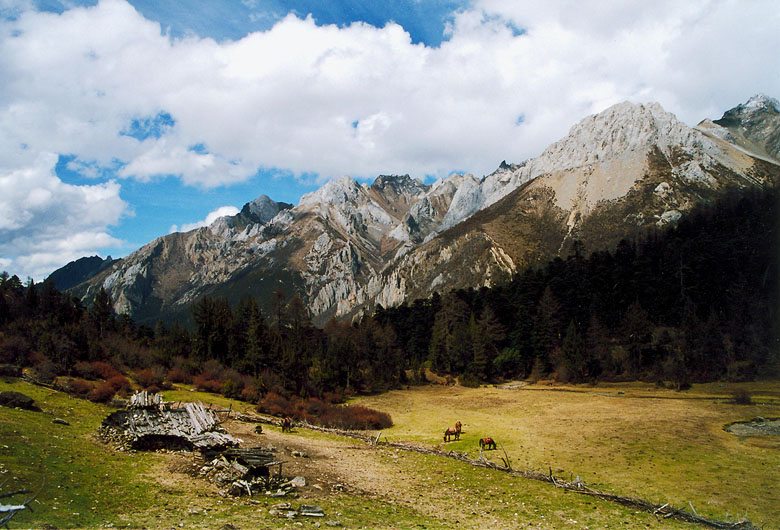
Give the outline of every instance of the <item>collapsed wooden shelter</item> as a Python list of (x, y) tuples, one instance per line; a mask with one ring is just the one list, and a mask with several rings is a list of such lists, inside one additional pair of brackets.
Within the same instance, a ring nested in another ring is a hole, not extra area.
[(237, 448), (241, 440), (227, 433), (220, 426), (219, 412), (200, 403), (179, 403), (163, 401), (161, 394), (155, 394), (142, 391), (131, 396), (125, 409), (116, 411), (105, 418), (100, 428), (100, 435), (107, 441), (119, 442), (120, 447), (135, 450), (176, 449), (199, 450), (207, 463), (200, 468), (200, 475), (219, 486), (222, 494), (234, 496), (277, 488), (279, 495), (286, 494), (290, 489), (282, 476), (282, 462), (276, 458), (273, 450), (258, 448)]
[(201, 403), (185, 403), (177, 405), (170, 402), (163, 402), (161, 394), (150, 394), (145, 391), (132, 395), (126, 408), (110, 414), (101, 424), (104, 435), (118, 437), (123, 444), (133, 449), (175, 448), (208, 450), (237, 446), (241, 440), (226, 433), (219, 425), (220, 421), (216, 411), (206, 407)]

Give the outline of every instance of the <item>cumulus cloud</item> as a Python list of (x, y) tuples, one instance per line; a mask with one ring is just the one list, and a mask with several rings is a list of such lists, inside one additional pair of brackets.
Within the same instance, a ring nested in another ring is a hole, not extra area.
[[(47, 187), (27, 187), (29, 205), (51, 204), (51, 190), (64, 187), (39, 160), (59, 154), (72, 156), (87, 177), (154, 181), (157, 176), (174, 175), (186, 183), (207, 189), (245, 181), (262, 169), (280, 169), (296, 175), (317, 173), (321, 181), (345, 174), (366, 178), (383, 173), (443, 176), (456, 169), (486, 175), (503, 160), (518, 162), (538, 154), (581, 118), (622, 100), (657, 101), (690, 124), (719, 114), (759, 91), (780, 97), (777, 52), (780, 47), (780, 12), (773, 1), (622, 2), (619, 6), (592, 1), (574, 2), (475, 0), (470, 8), (454, 14), (444, 42), (435, 48), (413, 43), (405, 29), (391, 22), (381, 29), (357, 22), (347, 27), (318, 26), (313, 19), (287, 15), (267, 31), (253, 33), (233, 42), (194, 37), (173, 38), (123, 0), (101, 0), (96, 6), (75, 8), (58, 14), (36, 12), (24, 1), (0, 0), (19, 16), (0, 22), (0, 164), (16, 182), (26, 170), (52, 179)], [(0, 214), (0, 225), (18, 235), (1, 241), (3, 252), (22, 256), (20, 233), (43, 243), (42, 211), (17, 207)], [(92, 186), (67, 188), (84, 208), (87, 196), (101, 191), (120, 204), (116, 181)], [(113, 218), (96, 220), (86, 232), (106, 237)], [(55, 215), (75, 233), (85, 229), (55, 208)], [(30, 248), (43, 268), (43, 247)]]
[[(658, 100), (685, 119), (699, 120), (705, 111), (722, 111), (759, 91), (779, 93), (775, 51), (780, 42), (777, 10), (768, 2), (628, 2), (617, 8), (593, 2), (560, 3), (483, 0), (455, 16), (446, 42), (436, 49), (412, 44), (408, 33), (392, 22), (382, 29), (359, 23), (347, 27), (317, 26), (312, 18), (285, 17), (270, 30), (223, 43), (198, 38), (172, 39), (122, 0), (104, 0), (94, 7), (72, 9), (60, 15), (27, 11), (15, 21), (4, 22), (0, 64), (4, 72), (2, 122), (4, 159), (23, 160), (40, 150), (77, 154), (81, 159), (106, 164), (118, 159), (126, 163), (119, 176), (149, 179), (157, 175), (177, 174), (187, 183), (210, 187), (246, 180), (264, 166), (320, 174), (323, 179), (344, 174), (367, 176), (390, 172), (441, 175), (458, 168), (483, 175), (505, 158), (520, 160), (536, 154), (582, 116), (624, 99)], [(150, 119), (164, 111), (175, 123), (160, 135), (141, 139), (122, 134), (134, 120)], [(205, 154), (189, 150), (195, 144), (206, 146)]]
[(207, 215), (205, 219), (197, 222), (184, 224), (180, 227), (177, 225), (172, 225), (169, 230), (170, 233), (179, 232), (187, 232), (202, 227), (208, 226), (221, 217), (229, 216), (233, 216), (239, 213), (239, 209), (233, 206), (222, 206), (211, 212)]
[(117, 223), (122, 215), (126, 213), (127, 205), (119, 196), (119, 185), (114, 181), (88, 186), (75, 186), (64, 183), (54, 175), (55, 155), (42, 155), (31, 165), (20, 169), (10, 170), (0, 169), (0, 263), (3, 267), (40, 280), (58, 266), (88, 254), (95, 254), (99, 248), (118, 246), (122, 243), (108, 233), (107, 227)]

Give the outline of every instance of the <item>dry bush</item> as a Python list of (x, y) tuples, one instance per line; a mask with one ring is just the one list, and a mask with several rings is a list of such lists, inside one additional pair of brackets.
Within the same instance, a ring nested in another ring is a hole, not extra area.
[(110, 386), (114, 391), (116, 393), (123, 395), (127, 395), (132, 389), (130, 381), (123, 375), (119, 374), (119, 375), (114, 376), (107, 380), (106, 384)]
[(288, 399), (275, 393), (268, 393), (258, 404), (258, 411), (278, 416), (288, 416), (294, 419), (328, 427), (353, 430), (363, 430), (368, 429), (375, 430), (387, 428), (392, 426), (392, 420), (389, 414), (360, 406), (336, 406), (316, 398), (304, 399)]
[(118, 375), (121, 375), (119, 371), (108, 363), (100, 361), (88, 362), (81, 361), (75, 364), (73, 370), (75, 374), (84, 379), (103, 379), (107, 380)]
[(171, 368), (168, 372), (167, 379), (173, 383), (188, 383), (192, 382), (192, 376), (184, 371), (180, 368)]
[(289, 415), (294, 409), (292, 401), (274, 392), (268, 392), (258, 404), (257, 411), (262, 412), (276, 416), (282, 416)]
[(88, 395), (88, 399), (93, 402), (106, 403), (112, 399), (115, 394), (115, 391), (112, 385), (106, 382), (97, 386), (90, 391)]
[(158, 389), (166, 388), (170, 388), (170, 385), (165, 383), (166, 371), (161, 365), (153, 365), (152, 367), (136, 372), (134, 376), (137, 382), (146, 390), (151, 390), (153, 386)]
[(80, 396), (86, 396), (94, 389), (95, 385), (90, 382), (80, 378), (76, 378), (74, 379), (70, 379), (67, 384), (68, 391), (73, 394)]
[(215, 393), (220, 393), (222, 389), (222, 381), (218, 379), (212, 379), (206, 373), (195, 376), (193, 379), (193, 384), (198, 390)]
[(241, 395), (240, 400), (251, 403), (257, 403), (260, 397), (260, 396), (257, 390), (251, 386), (245, 386), (243, 390), (241, 391)]

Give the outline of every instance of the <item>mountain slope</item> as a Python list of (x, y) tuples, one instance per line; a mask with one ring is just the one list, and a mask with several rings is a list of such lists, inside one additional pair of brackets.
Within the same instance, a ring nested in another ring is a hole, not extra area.
[[(779, 179), (780, 167), (773, 157), (777, 107), (771, 103), (749, 103), (726, 113), (726, 126), (704, 121), (698, 128), (688, 127), (656, 104), (621, 103), (577, 123), (564, 138), (548, 147), (539, 157), (517, 164), (502, 163), (496, 171), (480, 180), (471, 175), (454, 175), (428, 186), (406, 176), (380, 176), (369, 187), (344, 176), (303, 197), (295, 208), (262, 197), (246, 205), (238, 215), (219, 219), (209, 227), (159, 238), (78, 287), (75, 292), (89, 298), (102, 284), (110, 292), (117, 312), (126, 312), (142, 320), (186, 315), (190, 303), (202, 295), (224, 296), (233, 301), (248, 293), (266, 301), (276, 289), (300, 293), (317, 323), (332, 317), (353, 317), (380, 304), (387, 306), (436, 291), (491, 285), (506, 280), (521, 267), (545, 261), (567, 251), (576, 238), (592, 250), (607, 247), (634, 232), (673, 223), (696, 203), (710, 200), (726, 189), (771, 185)], [(737, 139), (732, 127), (742, 131)]]

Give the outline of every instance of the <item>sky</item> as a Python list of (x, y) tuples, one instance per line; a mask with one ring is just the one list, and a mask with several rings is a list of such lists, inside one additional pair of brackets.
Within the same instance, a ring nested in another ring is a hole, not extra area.
[(780, 98), (780, 7), (775, 0), (699, 1), (397, 0), (393, 2), (300, 0), (0, 0), (0, 269), (37, 282), (71, 260), (93, 255), (120, 257), (171, 231), (187, 231), (234, 212), (261, 194), (295, 204), (302, 195), (343, 174), (368, 183), (381, 174), (409, 174), (427, 183), (455, 172), (489, 175), (504, 160), (517, 163), (538, 155), (579, 120), (621, 101), (658, 102), (688, 125), (715, 118), (758, 92)]

